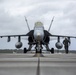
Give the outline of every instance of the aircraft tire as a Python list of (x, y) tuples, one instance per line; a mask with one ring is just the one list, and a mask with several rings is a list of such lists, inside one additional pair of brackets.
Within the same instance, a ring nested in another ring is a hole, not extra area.
[(27, 49), (25, 47), (24, 49), (24, 53), (27, 53)]
[(54, 54), (54, 48), (51, 48), (51, 53)]

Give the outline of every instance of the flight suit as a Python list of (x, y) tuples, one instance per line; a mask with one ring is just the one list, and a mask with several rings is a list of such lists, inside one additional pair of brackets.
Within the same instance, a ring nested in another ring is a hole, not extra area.
[(65, 40), (63, 42), (66, 54), (67, 52), (68, 54), (68, 49), (70, 44), (70, 40), (65, 38)]

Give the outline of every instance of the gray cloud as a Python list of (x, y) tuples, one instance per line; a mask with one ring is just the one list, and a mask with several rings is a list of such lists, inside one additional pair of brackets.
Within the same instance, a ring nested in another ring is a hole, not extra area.
[[(53, 29), (56, 29), (55, 31), (53, 32), (54, 34), (57, 33), (57, 34), (63, 34), (63, 35), (72, 35), (73, 36), (74, 35), (75, 36), (76, 35), (75, 29), (76, 29), (76, 22), (75, 19), (76, 19), (76, 15), (75, 12), (76, 12), (75, 8), (76, 9), (76, 2), (69, 2), (69, 3), (68, 2), (64, 9), (62, 9), (61, 13), (60, 13), (61, 15), (58, 17), (58, 19), (57, 18), (54, 24), (56, 24), (54, 26)], [(61, 13), (62, 13), (62, 14)], [(57, 29), (56, 28), (57, 28)]]
[(26, 22), (24, 20), (24, 16), (28, 17), (27, 18), (31, 29), (33, 29), (34, 25), (35, 22), (38, 21), (42, 21), (44, 25), (45, 29), (48, 29), (49, 26), (52, 18), (54, 15), (55, 17), (52, 27), (50, 31), (52, 34), (56, 34), (69, 35), (74, 35), (75, 37), (76, 33), (76, 24), (75, 26), (76, 22), (75, 20), (76, 18), (76, 9), (75, 11), (76, 7), (76, 1), (72, 0), (63, 1), (61, 0), (62, 1), (58, 0), (59, 1), (55, 0), (31, 0), (33, 1), (29, 0), (1, 0), (0, 3), (0, 35), (7, 34), (25, 34), (29, 31), (28, 30), (26, 26)]

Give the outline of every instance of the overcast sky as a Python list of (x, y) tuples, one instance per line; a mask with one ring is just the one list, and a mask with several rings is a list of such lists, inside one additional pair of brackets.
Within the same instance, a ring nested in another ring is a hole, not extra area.
[[(50, 24), (52, 17), (55, 16), (54, 21), (51, 28), (50, 32), (51, 34), (66, 35), (76, 36), (76, 1), (74, 0), (0, 0), (0, 35), (18, 34), (25, 34), (29, 31), (28, 30), (26, 23), (24, 19), (24, 15), (25, 16), (27, 17), (30, 28), (31, 29), (33, 29), (34, 25), (35, 22), (37, 21), (41, 21), (44, 25), (44, 26), (47, 31)], [(0, 49), (4, 49), (4, 48), (6, 49), (15, 48), (14, 46), (17, 41), (17, 39), (12, 38), (11, 42), (9, 43), (7, 43), (7, 39), (6, 38), (2, 38), (1, 40), (0, 38)], [(71, 39), (72, 45), (71, 43), (70, 49), (76, 49), (75, 45), (76, 43), (76, 39)], [(50, 43), (50, 47), (54, 47), (54, 43), (57, 41), (51, 41)], [(26, 46), (27, 46), (27, 41), (23, 40), (22, 39), (23, 43), (23, 47)]]

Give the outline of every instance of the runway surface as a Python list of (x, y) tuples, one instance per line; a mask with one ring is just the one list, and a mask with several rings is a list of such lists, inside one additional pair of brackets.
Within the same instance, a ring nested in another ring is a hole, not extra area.
[(34, 54), (0, 54), (0, 75), (76, 75), (76, 54), (44, 54), (44, 57), (34, 57), (33, 58)]

